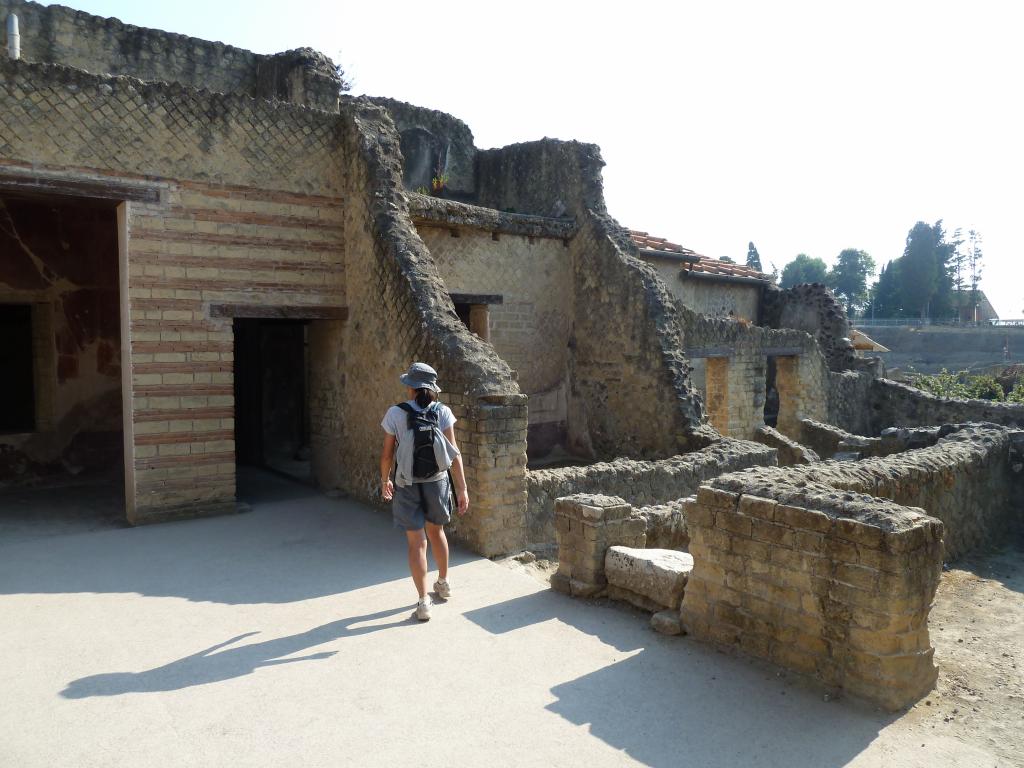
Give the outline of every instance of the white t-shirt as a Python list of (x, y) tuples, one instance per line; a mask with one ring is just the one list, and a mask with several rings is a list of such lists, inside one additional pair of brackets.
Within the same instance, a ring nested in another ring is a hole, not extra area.
[[(389, 434), (396, 437), (404, 433), (407, 428), (408, 420), (408, 414), (396, 405), (390, 407), (386, 413), (381, 423), (382, 428)], [(454, 426), (457, 420), (450, 408), (442, 403), (438, 403), (439, 427), (442, 432)], [(417, 411), (424, 411), (413, 399), (406, 402)]]

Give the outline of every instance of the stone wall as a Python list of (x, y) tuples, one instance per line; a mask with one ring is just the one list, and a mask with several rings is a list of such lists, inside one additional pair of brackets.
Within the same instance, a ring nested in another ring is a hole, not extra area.
[[(403, 185), (400, 139), (386, 110), (366, 100), (342, 100), (348, 136), (345, 164), (351, 189), (359, 191), (346, 207), (345, 221), (349, 308), (344, 348), (351, 365), (345, 365), (346, 431), (359, 439), (345, 441), (339, 459), (347, 474), (346, 486), (362, 499), (380, 498), (376, 447), (367, 451), (365, 435), (379, 435), (380, 415), (403, 394), (396, 377), (414, 360), (427, 360), (437, 368), (445, 402), (452, 407), (458, 420), (455, 431), (465, 461), (472, 512), (455, 523), (454, 533), (477, 551), (489, 556), (519, 549), (524, 541), (526, 501), (525, 480), (527, 422), (526, 396), (520, 394), (513, 373), (488, 344), (472, 334), (458, 318), (432, 257), (413, 226)], [(362, 361), (371, 358), (376, 362), (371, 368)]]
[(768, 327), (802, 330), (814, 336), (828, 365), (829, 370), (836, 371), (848, 370), (856, 367), (856, 355), (849, 337), (849, 326), (844, 309), (825, 286), (818, 284), (801, 284), (785, 290), (768, 283), (763, 293), (761, 323)]
[(814, 483), (791, 483), (777, 472), (769, 479), (746, 473), (725, 476), (702, 488), (687, 509), (694, 569), (689, 578), (681, 610), (682, 623), (689, 635), (763, 658), (893, 710), (908, 706), (933, 687), (937, 674), (927, 627), (927, 617), (941, 571), (943, 524), (919, 511), (867, 496), (835, 493), (830, 487)]
[(529, 397), (529, 453), (531, 460), (543, 457), (556, 446), (565, 446), (567, 436), (569, 341), (573, 317), (572, 292), (572, 277), (569, 251), (562, 239), (492, 233), (484, 230), (420, 225), (417, 230), (428, 248), (449, 293), (501, 296), (501, 303), (489, 305), (489, 339), (498, 355), (516, 372), (520, 390)]
[(274, 99), (336, 111), (339, 91), (345, 87), (336, 67), (328, 58), (310, 49), (300, 49), (270, 56), (257, 54), (217, 42), (211, 42), (159, 30), (134, 27), (113, 18), (103, 18), (58, 5), (45, 6), (20, 0), (0, 0), (0, 21), (12, 12), (19, 16), (22, 58), (29, 62), (61, 64), (96, 74), (127, 75), (143, 80), (177, 83), (199, 89)]
[(407, 190), (432, 189), (431, 181), (439, 172), (447, 176), (445, 193), (463, 199), (473, 199), (476, 187), (475, 168), (476, 149), (472, 132), (464, 122), (446, 113), (387, 98), (371, 98), (370, 101), (387, 109), (401, 137), (400, 146), (403, 157), (403, 182)]
[(880, 378), (872, 381), (870, 389), (870, 407), (865, 409), (870, 411), (874, 434), (888, 426), (914, 427), (973, 421), (982, 421), (1016, 427), (1024, 427), (1024, 404), (1002, 403), (978, 399), (968, 400), (940, 398), (910, 386), (889, 380)]
[(768, 358), (776, 359), (776, 388), (779, 393), (779, 430), (796, 440), (795, 426), (802, 418), (825, 418), (828, 369), (814, 338), (804, 331), (767, 328), (731, 319), (715, 318), (696, 313), (681, 305), (677, 308), (683, 321), (683, 335), (687, 357), (693, 361), (703, 360), (702, 381), (710, 423), (722, 434), (741, 439), (751, 439), (764, 422)]
[(877, 433), (872, 417), (872, 412), (869, 405), (870, 393), (874, 376), (869, 372), (857, 370), (848, 371), (829, 371), (827, 389), (827, 422), (854, 434), (869, 435)]
[(773, 466), (776, 462), (775, 451), (768, 447), (744, 441), (724, 439), (698, 451), (657, 461), (622, 459), (583, 466), (533, 470), (527, 472), (529, 539), (531, 543), (550, 543), (555, 538), (553, 528), (555, 499), (576, 494), (599, 494), (623, 497), (635, 506), (652, 505), (679, 499), (694, 493), (702, 482), (722, 474), (756, 466)]
[(775, 479), (783, 483), (817, 483), (844, 491), (870, 494), (891, 500), (900, 505), (923, 508), (930, 515), (942, 521), (945, 527), (945, 555), (947, 560), (953, 560), (971, 552), (998, 543), (1019, 517), (1019, 505), (1015, 497), (1015, 475), (1010, 462), (1011, 431), (991, 424), (960, 426), (928, 447), (858, 461), (830, 462), (772, 470), (750, 470), (764, 480)]

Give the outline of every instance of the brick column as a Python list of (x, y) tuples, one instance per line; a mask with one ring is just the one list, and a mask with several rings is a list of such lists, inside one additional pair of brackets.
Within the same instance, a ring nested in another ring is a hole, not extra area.
[(555, 503), (555, 523), (559, 552), (559, 570), (551, 579), (553, 589), (575, 596), (588, 597), (602, 593), (608, 584), (605, 575), (605, 557), (609, 547), (619, 545), (644, 549), (646, 542), (646, 524), (643, 519), (631, 517), (632, 507), (619, 497), (599, 495), (579, 494), (557, 499)]

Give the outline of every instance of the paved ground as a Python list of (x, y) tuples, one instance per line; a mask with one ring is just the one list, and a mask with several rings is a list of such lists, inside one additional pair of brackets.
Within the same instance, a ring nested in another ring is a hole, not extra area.
[(831, 701), (764, 666), (720, 654), (690, 640), (656, 636), (635, 612), (568, 599), (521, 570), (457, 552), (452, 577), (455, 595), (427, 625), (408, 620), (413, 605), (401, 538), (384, 515), (351, 502), (327, 499), (304, 487), (265, 477), (249, 514), (133, 529), (46, 520), (33, 524), (0, 496), (0, 766), (7, 768), (118, 766), (539, 766), (783, 766), (790, 768), (845, 766), (1003, 766), (991, 753), (848, 701)]

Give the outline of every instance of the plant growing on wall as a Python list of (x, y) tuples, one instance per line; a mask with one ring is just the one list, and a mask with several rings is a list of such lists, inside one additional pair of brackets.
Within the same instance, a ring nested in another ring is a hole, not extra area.
[(447, 186), (449, 179), (448, 174), (443, 173), (439, 173), (432, 178), (431, 187), (431, 193), (436, 196), (442, 196)]

